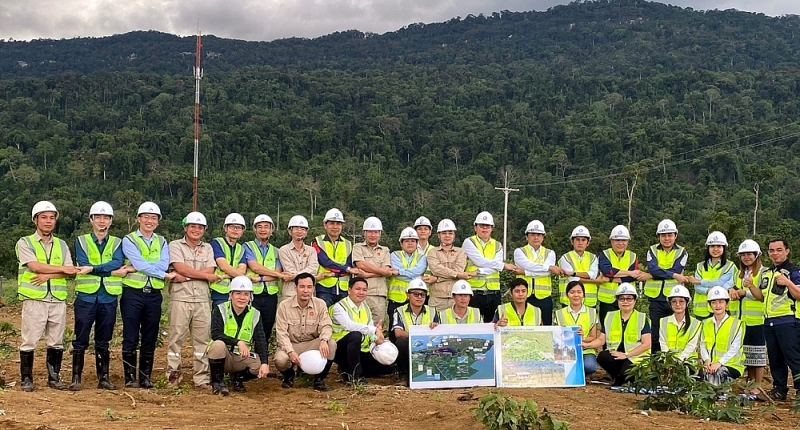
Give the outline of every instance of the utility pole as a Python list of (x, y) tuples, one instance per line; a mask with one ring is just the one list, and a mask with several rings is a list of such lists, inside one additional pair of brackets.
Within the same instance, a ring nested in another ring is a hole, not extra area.
[(193, 71), (196, 83), (195, 98), (194, 133), (194, 160), (193, 183), (193, 211), (197, 211), (198, 195), (199, 152), (199, 135), (200, 93), (200, 83), (203, 73), (201, 66), (201, 34), (198, 20), (198, 28), (196, 44), (196, 62)]
[(506, 261), (507, 245), (507, 224), (508, 206), (509, 192), (518, 192), (518, 189), (509, 188), (508, 172), (506, 169), (504, 176), (504, 188), (495, 187), (496, 190), (500, 190), (504, 192), (504, 215), (503, 238), (503, 260)]

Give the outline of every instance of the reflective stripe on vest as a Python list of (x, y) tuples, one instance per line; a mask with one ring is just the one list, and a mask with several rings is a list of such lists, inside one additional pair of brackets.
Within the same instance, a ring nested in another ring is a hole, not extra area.
[[(675, 262), (679, 260), (684, 255), (684, 248), (675, 244), (669, 253), (665, 253), (662, 249), (658, 249), (658, 245), (652, 245), (650, 248), (651, 254), (656, 258), (658, 266), (662, 269), (667, 270), (672, 268)], [(653, 278), (645, 282), (644, 292), (647, 297), (656, 298), (661, 294), (667, 296), (673, 287), (680, 284), (672, 278), (663, 280)]]
[(459, 322), (459, 321), (452, 307), (447, 309), (441, 314), (442, 322), (444, 324), (457, 324), (461, 323), (466, 324), (482, 323), (483, 322), (481, 318), (479, 309), (472, 307), (467, 307), (467, 313), (463, 322)]
[[(742, 321), (747, 326), (754, 326), (764, 324), (765, 318), (765, 307), (764, 302), (746, 296), (737, 301), (731, 300), (727, 308), (731, 315)], [(749, 288), (743, 286), (743, 278), (739, 276), (735, 276), (735, 282), (736, 288), (749, 293)], [(764, 268), (760, 268), (757, 272), (753, 273), (750, 277), (753, 285), (758, 286), (759, 279)]]
[[(347, 260), (352, 251), (352, 245), (350, 241), (341, 237), (336, 242), (335, 246), (333, 242), (324, 240), (326, 235), (320, 235), (315, 238), (317, 244), (319, 248), (325, 251), (329, 259), (341, 265), (347, 264)], [(349, 284), (349, 275), (342, 273), (340, 277), (332, 277), (321, 279), (316, 283), (326, 288), (332, 288), (336, 286), (338, 281), (338, 288), (343, 291), (347, 291)], [(320, 264), (317, 273), (332, 272)], [(344, 247), (338, 246), (344, 241)]]
[[(572, 266), (574, 272), (581, 272), (588, 273), (593, 262), (597, 260), (596, 255), (586, 250), (581, 258), (575, 251), (570, 251), (564, 255)], [(587, 307), (593, 307), (597, 304), (598, 288), (598, 284), (584, 283), (585, 294), (584, 303)], [(569, 282), (569, 277), (562, 277), (559, 282), (559, 294), (561, 304), (565, 306), (569, 305), (569, 300), (566, 294), (566, 287)]]
[(421, 312), (417, 317), (417, 322), (415, 323), (413, 315), (409, 303), (400, 308), (401, 312), (403, 316), (406, 330), (405, 331), (409, 332), (409, 327), (413, 325), (423, 325), (427, 326), (434, 321), (435, 313), (436, 313), (435, 309), (427, 305), (424, 305)]
[(794, 315), (796, 310), (795, 301), (788, 294), (788, 288), (782, 287), (778, 287), (784, 289), (783, 294), (778, 295), (773, 292), (774, 283), (774, 279), (776, 271), (771, 268), (762, 271), (758, 286), (762, 291), (763, 296), (764, 294), (765, 314), (766, 318), (774, 318), (783, 316)]
[[(121, 245), (121, 240), (113, 236), (107, 236), (107, 241), (102, 256), (90, 233), (78, 237), (77, 242), (86, 255), (90, 265), (95, 266), (111, 262), (116, 251)], [(79, 274), (76, 277), (75, 291), (87, 294), (92, 294), (97, 292), (102, 284), (108, 294), (117, 296), (122, 293), (122, 278), (114, 276), (101, 277), (90, 274), (83, 275)]]
[[(128, 240), (137, 245), (140, 254), (145, 261), (149, 263), (154, 263), (159, 261), (161, 257), (161, 250), (166, 244), (166, 240), (162, 237), (154, 233), (149, 247), (139, 235), (134, 232), (125, 236)], [(132, 273), (128, 273), (122, 280), (123, 286), (138, 289), (144, 289), (149, 279), (152, 289), (163, 289), (164, 285), (164, 280), (159, 278), (151, 277), (140, 271), (137, 271)], [(126, 261), (126, 264), (130, 263)]]
[[(715, 318), (713, 317), (708, 319), (704, 320), (702, 330), (704, 344), (710, 355), (710, 359), (711, 363), (718, 362), (720, 358), (725, 355), (730, 347), (730, 343), (736, 336), (739, 331), (741, 331), (742, 340), (744, 337), (745, 327), (743, 323), (734, 317), (729, 317), (720, 325), (719, 330), (716, 329)], [(738, 370), (741, 374), (744, 370), (744, 355), (742, 342), (740, 342), (739, 349), (736, 355), (724, 365)]]
[[(26, 265), (19, 264), (18, 269), (18, 296), (29, 299), (40, 300), (45, 298), (49, 290), (53, 297), (64, 302), (67, 296), (67, 282), (65, 278), (53, 278), (40, 285), (36, 285), (32, 283), (37, 274), (29, 269)], [(34, 251), (38, 262), (55, 266), (64, 266), (64, 257), (68, 251), (66, 242), (53, 236), (50, 255), (48, 255), (43, 245), (31, 235), (23, 238), (27, 245), (31, 247)]]
[[(275, 270), (277, 266), (276, 246), (268, 245), (268, 249), (265, 255), (261, 255), (261, 249), (256, 241), (248, 241), (244, 246), (248, 247), (255, 257), (257, 263), (268, 269)], [(254, 284), (254, 294), (262, 294), (265, 288), (266, 288), (268, 294), (273, 295), (277, 294), (279, 290), (278, 281), (265, 281)], [(254, 277), (260, 276), (260, 275), (248, 269), (247, 276)]]
[[(476, 275), (467, 281), (473, 289), (487, 289), (493, 291), (500, 291), (500, 272), (497, 271), (489, 275)], [(490, 239), (488, 243), (484, 246), (482, 241), (475, 235), (469, 238), (477, 250), (481, 253), (483, 257), (489, 260), (494, 260), (499, 244), (495, 239)], [(467, 257), (467, 264), (464, 272), (470, 272), (477, 271), (478, 267)]]
[[(244, 254), (244, 248), (241, 244), (237, 243), (234, 246), (234, 252), (231, 254), (230, 246), (225, 238), (219, 237), (214, 239), (223, 251), (225, 260), (232, 268), (236, 269)], [(220, 279), (218, 282), (210, 284), (210, 289), (221, 294), (228, 294), (230, 291), (230, 279)], [(228, 275), (217, 266), (214, 273), (219, 276)]]
[[(351, 332), (344, 329), (344, 327), (338, 323), (334, 316), (334, 307), (341, 306), (346, 312), (352, 321), (359, 324), (368, 325), (372, 320), (371, 312), (364, 301), (358, 310), (355, 305), (348, 296), (330, 307), (328, 311), (332, 322), (332, 339), (338, 341)], [(370, 335), (364, 335), (362, 340), (361, 347), (361, 352), (369, 352), (370, 340)]]
[[(641, 345), (641, 332), (644, 328), (648, 318), (641, 312), (634, 310), (630, 317), (623, 333), (621, 311), (613, 311), (608, 313), (604, 322), (604, 326), (606, 334), (606, 343), (608, 351), (616, 351), (624, 339), (625, 352), (628, 353)], [(628, 357), (634, 363), (641, 361), (648, 353), (648, 351), (634, 357)]]
[[(244, 311), (246, 312), (241, 326), (238, 325), (230, 301), (227, 301), (218, 305), (223, 320), (224, 330), (224, 334), (229, 337), (236, 339), (245, 343), (248, 349), (252, 350), (252, 341), (255, 329), (260, 319), (260, 312), (252, 306), (247, 306)], [(237, 345), (230, 349), (233, 354), (239, 354), (238, 341)], [(212, 339), (209, 343), (209, 348), (214, 341)]]
[(540, 309), (526, 302), (526, 309), (521, 320), (513, 304), (514, 303), (506, 303), (498, 306), (498, 317), (503, 319), (504, 315), (508, 322), (508, 326), (539, 326), (542, 322), (542, 315)]
[[(403, 303), (407, 301), (406, 289), (409, 282), (400, 278), (399, 276), (390, 277), (388, 288), (388, 294), (387, 298), (392, 301), (398, 303)], [(417, 265), (419, 254), (416, 250), (409, 258), (404, 251), (394, 251), (394, 254), (397, 255), (403, 268), (408, 269)]]
[[(433, 249), (436, 248), (430, 244), (428, 244), (426, 248), (422, 254), (423, 256), (427, 257), (429, 252)], [(424, 276), (430, 276), (433, 274), (432, 273), (429, 266), (426, 266), (426, 269), (423, 275)], [(419, 246), (418, 249), (419, 251)]]
[[(704, 267), (704, 263), (698, 263), (696, 267), (696, 277), (704, 281), (710, 281), (717, 280), (724, 274), (736, 270), (734, 263), (730, 261), (725, 262), (727, 263), (723, 267), (720, 260), (715, 265), (711, 266), (706, 270)], [(710, 316), (712, 311), (707, 302), (707, 294), (700, 293), (695, 289), (693, 301), (693, 313), (698, 316), (704, 318)], [(702, 303), (706, 305), (697, 305)]]
[[(603, 251), (603, 253), (610, 263), (613, 268), (622, 271), (628, 271), (633, 266), (637, 259), (637, 255), (629, 250), (625, 250), (622, 257), (617, 257), (617, 254), (610, 248)], [(614, 282), (607, 282), (599, 285), (598, 292), (598, 300), (603, 303), (612, 304), (616, 301), (615, 293), (619, 284)]]
[[(552, 295), (552, 278), (548, 272), (548, 275), (534, 278), (532, 276), (518, 275), (517, 278), (526, 280), (529, 286), (527, 294), (527, 298), (533, 294), (538, 299), (544, 299)], [(528, 260), (535, 264), (544, 265), (549, 250), (541, 245), (537, 253), (530, 245), (525, 245), (522, 249)]]
[[(558, 309), (555, 313), (555, 318), (556, 324), (563, 327), (572, 326), (580, 326), (583, 332), (583, 338), (588, 337), (592, 328), (598, 323), (598, 316), (596, 308), (586, 307), (587, 312), (580, 312), (577, 319), (574, 318), (569, 306)], [(595, 349), (583, 349), (584, 354), (590, 353), (595, 354)]]
[[(664, 336), (666, 340), (669, 351), (681, 354), (685, 349), (691, 340), (700, 335), (700, 331), (702, 326), (702, 321), (696, 319), (692, 319), (687, 330), (685, 332), (676, 325), (668, 321), (672, 317), (665, 317), (660, 320), (659, 337)], [(698, 351), (692, 351), (687, 359), (696, 359), (698, 356)]]

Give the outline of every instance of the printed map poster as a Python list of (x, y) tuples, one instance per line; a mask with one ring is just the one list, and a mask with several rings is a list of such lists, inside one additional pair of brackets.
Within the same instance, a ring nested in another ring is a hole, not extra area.
[(482, 386), (495, 386), (495, 337), (493, 324), (444, 324), (431, 329), (427, 326), (410, 326), (410, 388), (415, 389), (426, 388), (431, 389)]
[(497, 386), (514, 388), (547, 387), (566, 387), (585, 386), (585, 379), (580, 336), (575, 333), (576, 327), (541, 326), (533, 327), (499, 327), (496, 339), (499, 346), (497, 357)]

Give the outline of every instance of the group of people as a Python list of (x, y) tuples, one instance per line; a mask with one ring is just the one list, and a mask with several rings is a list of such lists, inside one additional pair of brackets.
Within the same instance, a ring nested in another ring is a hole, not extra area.
[[(369, 376), (395, 372), (401, 376), (409, 372), (409, 327), (415, 325), (493, 323), (497, 326), (546, 325), (578, 326), (587, 375), (602, 366), (618, 386), (628, 380), (627, 369), (651, 352), (671, 350), (688, 363), (696, 362), (703, 376), (714, 381), (734, 380), (746, 372), (749, 379), (760, 383), (768, 357), (773, 377), (772, 398), (785, 400), (788, 390), (788, 370), (800, 377), (800, 312), (793, 299), (800, 296), (800, 269), (789, 261), (789, 245), (781, 238), (767, 243), (771, 266), (763, 266), (760, 246), (749, 238), (738, 247), (739, 265), (727, 259), (727, 240), (721, 232), (711, 232), (706, 242), (706, 256), (691, 275), (685, 275), (688, 252), (676, 243), (677, 225), (666, 218), (657, 227), (658, 242), (647, 249), (646, 264), (640, 265), (636, 254), (629, 250), (630, 231), (623, 225), (611, 229), (611, 247), (596, 255), (586, 250), (592, 238), (586, 226), (576, 226), (569, 238), (573, 249), (556, 260), (555, 252), (542, 246), (547, 231), (539, 220), (530, 221), (525, 230), (526, 245), (514, 250), (513, 263), (504, 262), (502, 245), (492, 237), (494, 221), (490, 212), (479, 213), (461, 247), (456, 246), (456, 225), (447, 218), (437, 224), (438, 247), (430, 243), (434, 225), (424, 215), (400, 233), (398, 251), (381, 245), (382, 221), (372, 216), (363, 222), (363, 242), (354, 244), (341, 235), (345, 219), (340, 209), (330, 209), (322, 220), (325, 232), (307, 244), (308, 220), (294, 215), (287, 224), (291, 241), (278, 249), (268, 242), (276, 225), (268, 215), (258, 215), (252, 222), (255, 240), (239, 243), (247, 224), (237, 212), (226, 216), (223, 236), (204, 243), (208, 223), (202, 213), (192, 212), (183, 219), (184, 237), (170, 242), (155, 232), (162, 215), (157, 204), (145, 201), (137, 210), (138, 229), (121, 239), (108, 234), (114, 211), (108, 203), (96, 202), (89, 211), (92, 232), (75, 239), (76, 266), (66, 243), (52, 235), (59, 213), (50, 201), (34, 204), (32, 216), (36, 232), (17, 241), (19, 264), (18, 294), (23, 301), (21, 362), (22, 390), (33, 391), (33, 350), (44, 332), (47, 345), (48, 386), (58, 389), (80, 390), (83, 365), (91, 328), (95, 327), (94, 347), (99, 389), (116, 389), (109, 377), (109, 348), (119, 300), (123, 329), (122, 356), (126, 387), (152, 388), (152, 367), (161, 316), (162, 290), (168, 288), (168, 385), (181, 383), (182, 342), (191, 333), (193, 352), (193, 383), (198, 389), (228, 395), (223, 375), (229, 373), (235, 391), (244, 391), (244, 381), (268, 375), (268, 347), (274, 327), (276, 339), (275, 366), (282, 374), (282, 387), (291, 388), (298, 368), (314, 376), (314, 389), (328, 390), (325, 380), (334, 362), (346, 382), (364, 383)], [(76, 293), (71, 385), (60, 381), (68, 277), (74, 276)], [(513, 272), (507, 304), (501, 297), (500, 272)], [(648, 298), (648, 315), (634, 309), (641, 292)]]

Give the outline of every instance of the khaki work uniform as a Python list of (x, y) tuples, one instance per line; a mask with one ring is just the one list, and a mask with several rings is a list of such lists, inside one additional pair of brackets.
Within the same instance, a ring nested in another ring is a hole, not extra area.
[[(373, 321), (377, 324), (380, 321), (388, 322), (387, 317), (387, 299), (388, 289), (387, 282), (385, 277), (372, 277), (367, 279), (368, 287), (366, 302), (371, 311)], [(352, 260), (354, 264), (359, 261), (364, 261), (372, 264), (378, 267), (391, 267), (391, 251), (386, 247), (379, 244), (374, 247), (370, 247), (365, 241), (354, 245), (352, 252)]]
[(276, 317), (276, 325), (277, 348), (274, 359), (276, 368), (280, 371), (284, 371), (290, 368), (292, 364), (289, 357), (289, 353), (294, 352), (299, 355), (308, 350), (318, 350), (321, 339), (327, 340), (329, 351), (327, 360), (333, 360), (336, 352), (337, 343), (332, 339), (332, 323), (325, 302), (313, 296), (306, 306), (301, 308), (295, 296), (284, 300), (279, 304)]
[(429, 251), (427, 257), (428, 263), (428, 267), (432, 275), (437, 277), (439, 280), (432, 285), (430, 294), (429, 305), (435, 308), (438, 312), (443, 312), (454, 305), (454, 301), (452, 298), (452, 287), (457, 279), (457, 273), (463, 273), (466, 267), (466, 255), (463, 249), (458, 247), (453, 246), (450, 250), (443, 249), (441, 245)]
[[(311, 246), (303, 244), (303, 248), (299, 250), (294, 246), (294, 242), (292, 241), (278, 249), (278, 255), (282, 268), (283, 272), (293, 273), (297, 275), (301, 273), (308, 273), (316, 276), (319, 266), (316, 250)], [(295, 296), (295, 283), (292, 281), (284, 281), (281, 295), (283, 299)]]

